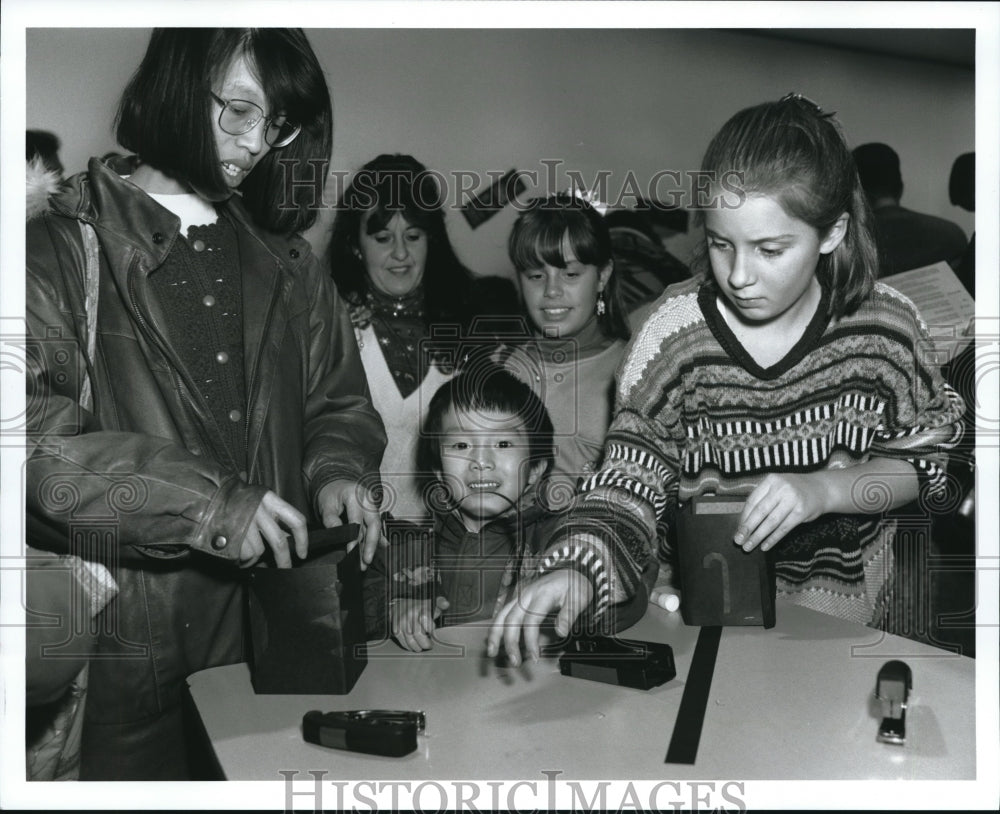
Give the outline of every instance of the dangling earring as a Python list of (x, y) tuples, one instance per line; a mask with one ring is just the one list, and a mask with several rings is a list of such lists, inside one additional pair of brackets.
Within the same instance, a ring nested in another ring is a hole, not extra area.
[(596, 306), (596, 313), (598, 317), (605, 315), (606, 311), (606, 304), (604, 298), (603, 291), (599, 291)]

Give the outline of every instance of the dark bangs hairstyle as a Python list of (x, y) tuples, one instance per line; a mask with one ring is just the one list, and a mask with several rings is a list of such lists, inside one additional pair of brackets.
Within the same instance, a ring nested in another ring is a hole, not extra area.
[[(837, 121), (816, 104), (796, 93), (779, 100), (744, 109), (729, 119), (711, 141), (701, 167), (718, 178), (733, 172), (740, 173), (739, 187), (745, 195), (762, 194), (776, 199), (789, 215), (807, 223), (824, 236), (843, 212), (848, 214), (847, 232), (840, 245), (829, 254), (821, 255), (816, 270), (817, 279), (829, 296), (829, 314), (837, 317), (854, 311), (871, 292), (878, 269), (876, 244), (872, 232), (872, 214), (858, 176), (856, 165)], [(693, 267), (714, 284), (704, 240), (696, 251)], [(704, 211), (697, 211), (695, 221), (704, 226)]]
[(559, 193), (548, 197), (531, 199), (516, 220), (508, 240), (508, 255), (518, 274), (548, 266), (564, 269), (568, 265), (563, 253), (564, 236), (577, 260), (584, 264), (596, 266), (599, 270), (610, 263), (612, 271), (603, 291), (606, 307), (606, 314), (597, 320), (604, 334), (612, 338), (630, 339), (630, 331), (620, 293), (619, 279), (615, 272), (610, 232), (603, 216), (587, 202), (569, 193)]
[(443, 424), (449, 409), (471, 416), (482, 413), (493, 412), (517, 418), (529, 439), (529, 456), (532, 466), (544, 461), (545, 465), (539, 484), (543, 481), (554, 463), (554, 431), (550, 416), (544, 404), (531, 387), (495, 363), (483, 360), (476, 364), (467, 366), (458, 374), (438, 388), (429, 403), (417, 451), (418, 467), (425, 473), (442, 471), (440, 443)]
[(448, 237), (445, 221), (443, 195), (435, 174), (409, 154), (382, 154), (366, 164), (354, 176), (338, 202), (329, 248), (329, 260), (332, 276), (340, 292), (349, 302), (357, 304), (363, 301), (371, 286), (365, 263), (360, 256), (360, 239), (363, 217), (370, 212), (365, 228), (369, 236), (385, 228), (398, 213), (410, 225), (421, 229), (427, 234), (428, 250), (423, 280), (425, 317), (428, 326), (435, 324), (458, 324), (466, 328), (472, 316), (466, 306), (469, 300), (473, 275), (458, 259)]
[(210, 94), (235, 58), (243, 56), (265, 91), (269, 116), (280, 111), (303, 128), (296, 138), (287, 146), (269, 151), (240, 186), (243, 201), (257, 224), (270, 231), (288, 235), (308, 228), (316, 219), (318, 207), (312, 183), (291, 184), (292, 179), (307, 180), (324, 171), (332, 150), (332, 106), (323, 71), (304, 33), (298, 29), (216, 29), (178, 28), (154, 29), (145, 56), (123, 92), (116, 117), (116, 138), (122, 146), (138, 155), (141, 161), (194, 189), (209, 200), (225, 200), (231, 193), (223, 177), (212, 128), (220, 110)]

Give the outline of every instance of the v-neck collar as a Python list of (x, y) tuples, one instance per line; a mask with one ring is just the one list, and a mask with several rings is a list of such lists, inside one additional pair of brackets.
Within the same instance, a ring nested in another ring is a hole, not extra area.
[(711, 282), (704, 282), (698, 291), (698, 303), (709, 328), (719, 343), (735, 362), (756, 378), (764, 380), (774, 380), (796, 365), (814, 346), (827, 327), (830, 318), (828, 312), (829, 294), (825, 287), (821, 287), (821, 297), (814, 314), (801, 337), (783, 357), (771, 366), (763, 367), (752, 357), (736, 336), (726, 321), (717, 304), (717, 297), (721, 296)]

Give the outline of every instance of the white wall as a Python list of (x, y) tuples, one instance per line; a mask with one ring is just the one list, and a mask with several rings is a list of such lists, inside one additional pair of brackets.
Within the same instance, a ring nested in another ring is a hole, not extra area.
[[(381, 152), (409, 152), (435, 170), (474, 172), (486, 181), (486, 172), (515, 168), (540, 173), (538, 193), (548, 192), (542, 159), (561, 160), (556, 186), (568, 185), (565, 169), (576, 169), (589, 181), (601, 170), (610, 170), (609, 192), (620, 193), (630, 171), (644, 185), (660, 170), (696, 170), (711, 134), (737, 109), (796, 90), (837, 112), (852, 146), (867, 141), (887, 141), (900, 155), (905, 185), (904, 205), (955, 220), (970, 234), (974, 216), (948, 203), (947, 186), (951, 163), (959, 153), (974, 150), (974, 73), (900, 58), (859, 54), (825, 46), (792, 43), (743, 33), (703, 30), (341, 30), (329, 28), (307, 30), (327, 74), (335, 107), (335, 144), (331, 169), (351, 171)], [(110, 127), (118, 94), (142, 55), (148, 29), (29, 29), (27, 37), (27, 126), (53, 130), (64, 140), (63, 159), (69, 172), (84, 168), (87, 157), (116, 149)], [(463, 259), (478, 273), (508, 273), (504, 242), (515, 213), (509, 208), (473, 232), (457, 210), (447, 216), (453, 240)], [(332, 212), (308, 235), (316, 247), (324, 248)], [(684, 255), (692, 237), (676, 239), (670, 248)]]

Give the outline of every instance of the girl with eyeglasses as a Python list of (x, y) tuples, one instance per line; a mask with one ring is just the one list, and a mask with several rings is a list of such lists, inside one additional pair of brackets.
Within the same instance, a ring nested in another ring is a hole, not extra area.
[[(146, 55), (123, 93), (117, 117), (117, 139), (137, 157), (120, 163), (95, 160), (48, 200), (47, 211), (27, 223), (28, 401), (39, 406), (28, 418), (27, 504), (29, 544), (102, 562), (117, 581), (118, 596), (99, 617), (97, 656), (91, 660), (82, 739), (81, 779), (188, 779), (199, 775), (188, 750), (194, 733), (181, 700), (186, 677), (197, 670), (245, 660), (241, 570), (268, 554), (279, 568), (308, 553), (307, 526), (360, 522), (363, 563), (370, 561), (381, 538), (380, 519), (367, 490), (375, 484), (386, 435), (372, 405), (350, 321), (338, 293), (298, 232), (312, 224), (316, 213), (290, 184), (331, 153), (331, 104), (322, 69), (302, 32), (282, 29), (174, 29), (153, 31)], [(101, 518), (100, 538), (78, 534), (79, 519)]]

